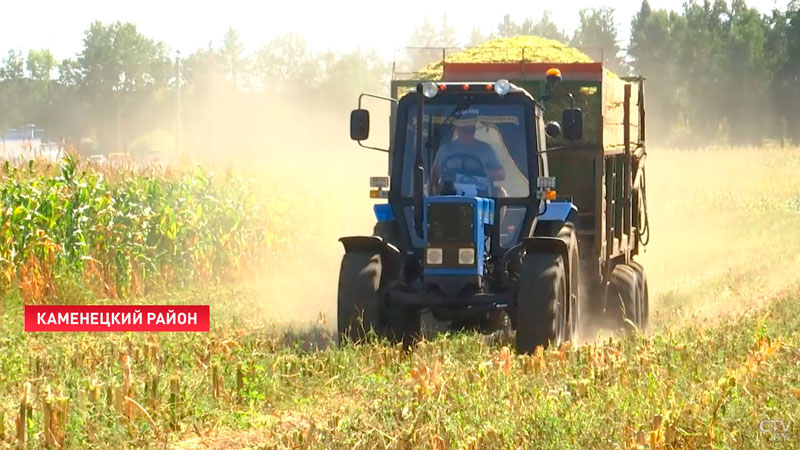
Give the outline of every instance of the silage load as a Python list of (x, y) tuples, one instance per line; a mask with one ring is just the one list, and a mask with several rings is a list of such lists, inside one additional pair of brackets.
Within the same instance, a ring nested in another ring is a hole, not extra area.
[[(463, 50), (446, 56), (446, 63), (462, 63), (469, 62), (482, 63), (523, 62), (540, 63), (548, 62), (555, 63), (588, 63), (593, 62), (592, 58), (579, 50), (557, 41), (536, 36), (517, 36), (513, 37), (493, 39), (479, 46)], [(437, 80), (441, 79), (443, 75), (442, 62), (438, 61), (423, 68), (418, 74), (419, 78)], [(606, 71), (606, 75), (614, 75), (610, 72)]]

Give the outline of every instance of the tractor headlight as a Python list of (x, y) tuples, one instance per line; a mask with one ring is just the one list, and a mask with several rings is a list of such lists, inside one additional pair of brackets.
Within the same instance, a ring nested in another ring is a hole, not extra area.
[(422, 85), (422, 92), (425, 97), (430, 99), (436, 96), (439, 90), (438, 85), (432, 82), (423, 82)]
[(441, 248), (428, 248), (426, 252), (426, 260), (427, 264), (434, 265), (439, 265), (443, 263), (443, 252)]
[(499, 95), (504, 96), (509, 93), (511, 86), (509, 81), (505, 79), (500, 79), (495, 82), (494, 87), (495, 92)]
[(459, 264), (464, 265), (470, 265), (474, 264), (475, 260), (475, 252), (473, 248), (460, 248), (458, 252), (458, 260)]

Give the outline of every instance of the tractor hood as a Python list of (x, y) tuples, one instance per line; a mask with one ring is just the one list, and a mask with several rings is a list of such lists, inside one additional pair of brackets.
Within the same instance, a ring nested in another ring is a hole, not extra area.
[(423, 256), (423, 273), (426, 284), (435, 284), (443, 277), (448, 278), (448, 283), (452, 282), (454, 277), (463, 279), (466, 284), (482, 277), (485, 272), (486, 233), (485, 226), (494, 224), (495, 210), (495, 201), (489, 198), (457, 196), (426, 196), (424, 203), (424, 236), (425, 244)]

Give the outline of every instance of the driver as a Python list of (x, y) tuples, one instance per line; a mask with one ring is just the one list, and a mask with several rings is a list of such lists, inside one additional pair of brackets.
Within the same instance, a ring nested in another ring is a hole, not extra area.
[(455, 155), (463, 155), (479, 159), (482, 164), (487, 178), (492, 182), (505, 180), (505, 171), (497, 158), (494, 149), (487, 143), (475, 138), (477, 115), (474, 111), (465, 111), (455, 123), (455, 139), (441, 147), (435, 157), (432, 167), (431, 181), (433, 186), (438, 189), (440, 185), (441, 167), (442, 162)]

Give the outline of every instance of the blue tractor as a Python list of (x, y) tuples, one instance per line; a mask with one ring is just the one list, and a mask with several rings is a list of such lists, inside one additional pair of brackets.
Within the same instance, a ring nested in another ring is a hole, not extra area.
[[(372, 236), (341, 237), (345, 252), (341, 265), (338, 296), (338, 329), (340, 336), (358, 342), (370, 332), (410, 345), (420, 334), (421, 315), (426, 312), (453, 330), (515, 331), (516, 350), (523, 352), (576, 339), (585, 316), (612, 317), (620, 325), (646, 326), (647, 291), (643, 268), (631, 258), (638, 252), (642, 230), (643, 180), (634, 188), (634, 177), (642, 176), (644, 156), (643, 95), (635, 127), (630, 118), (630, 88), (624, 88), (625, 102), (622, 147), (613, 149), (603, 134), (615, 131), (602, 118), (610, 113), (597, 98), (588, 98), (587, 86), (606, 92), (602, 66), (565, 65), (563, 69), (591, 75), (562, 78), (561, 69), (529, 64), (525, 71), (494, 81), (484, 81), (488, 74), (497, 74), (502, 68), (493, 65), (445, 64), (443, 81), (394, 81), (392, 87), (391, 142), (389, 149), (389, 177), (372, 177), (371, 197), (389, 201), (373, 206), (377, 222)], [(359, 108), (351, 113), (351, 137), (363, 146), (369, 135), (369, 113), (359, 99)], [(624, 85), (642, 86), (640, 80), (615, 80)], [(641, 130), (635, 143), (629, 130)], [(557, 111), (559, 120), (545, 120)], [(399, 99), (402, 88), (409, 91)]]

